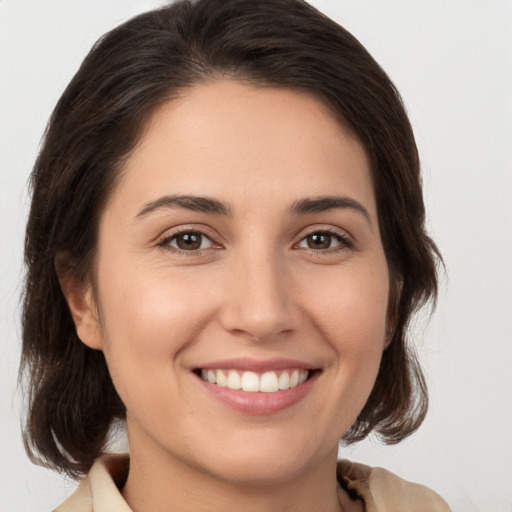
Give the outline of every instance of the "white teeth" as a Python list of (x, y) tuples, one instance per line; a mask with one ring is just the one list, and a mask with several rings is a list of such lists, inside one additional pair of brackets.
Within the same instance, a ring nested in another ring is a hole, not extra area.
[(267, 393), (275, 392), (279, 390), (278, 380), (277, 376), (274, 371), (264, 373), (260, 379), (259, 391)]
[(249, 392), (258, 392), (260, 383), (258, 375), (253, 372), (247, 371), (242, 374), (241, 382), (242, 390)]
[(233, 370), (230, 370), (228, 374), (227, 383), (227, 387), (231, 389), (236, 390), (241, 389), (241, 378), (237, 371)]
[(256, 392), (271, 393), (296, 387), (306, 381), (309, 375), (308, 370), (298, 369), (293, 369), (281, 371), (279, 377), (276, 371), (270, 371), (260, 374), (250, 371), (240, 372), (236, 370), (218, 370), (211, 369), (207, 370), (201, 369), (201, 376), (202, 379), (220, 387), (226, 387), (230, 389), (237, 390), (241, 389), (246, 392)]
[[(289, 389), (290, 385), (290, 378), (288, 372), (282, 372), (279, 378), (278, 384), (280, 390), (284, 390)], [(306, 372), (306, 376), (307, 378), (307, 374)]]
[(227, 387), (227, 378), (223, 371), (221, 370), (217, 370), (216, 373), (216, 382), (218, 386), (223, 387)]

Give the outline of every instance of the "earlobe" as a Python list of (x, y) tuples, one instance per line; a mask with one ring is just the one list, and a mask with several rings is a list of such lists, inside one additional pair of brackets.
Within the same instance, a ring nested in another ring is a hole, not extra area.
[(65, 297), (73, 319), (78, 337), (87, 346), (92, 349), (101, 350), (103, 345), (97, 307), (93, 292), (92, 284), (87, 280), (80, 280), (74, 274), (73, 269), (68, 266), (60, 265), (56, 258), (56, 269), (62, 291)]

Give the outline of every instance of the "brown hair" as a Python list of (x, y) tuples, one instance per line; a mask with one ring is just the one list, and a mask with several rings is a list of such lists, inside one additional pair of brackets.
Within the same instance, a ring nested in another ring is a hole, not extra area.
[(425, 381), (406, 337), (411, 314), (437, 293), (436, 247), (424, 230), (425, 215), (419, 170), (419, 160), (412, 130), (400, 98), (388, 76), (350, 33), (301, 0), (181, 0), (175, 4), (137, 16), (104, 36), (94, 46), (58, 102), (50, 120), (32, 175), (32, 203), (26, 232), (25, 257), (27, 268), (23, 314), (23, 350), (21, 375), (28, 374), (29, 406), (25, 432), (25, 445), (33, 460), (75, 476), (87, 471), (96, 457), (104, 450), (114, 420), (125, 416), (125, 409), (114, 388), (102, 352), (89, 349), (78, 339), (68, 306), (60, 287), (55, 265), (67, 265), (79, 280), (89, 278), (97, 241), (98, 219), (122, 169), (123, 161), (138, 140), (147, 121), (157, 107), (197, 83), (220, 75), (262, 86), (291, 88), (308, 92), (321, 99), (362, 142), (371, 160), (381, 234), (392, 277), (390, 303), (393, 330), (373, 391), (353, 427), (343, 436), (346, 442), (361, 440), (374, 430), (388, 443), (398, 442), (418, 428), (428, 408)]

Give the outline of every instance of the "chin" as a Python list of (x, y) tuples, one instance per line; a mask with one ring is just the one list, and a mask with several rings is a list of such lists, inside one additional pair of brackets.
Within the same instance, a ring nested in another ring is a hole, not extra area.
[(281, 484), (294, 479), (307, 472), (327, 458), (331, 457), (334, 465), (337, 457), (337, 442), (333, 449), (319, 448), (315, 451), (310, 451), (311, 444), (297, 443), (284, 440), (277, 442), (258, 440), (252, 443), (241, 446), (235, 444), (225, 452), (212, 454), (211, 459), (212, 463), (208, 464), (211, 475), (233, 484), (252, 486), (264, 486)]
[(306, 469), (307, 465), (304, 460), (288, 460), (280, 459), (275, 457), (271, 458), (264, 456), (259, 456), (255, 457), (243, 458), (238, 457), (215, 468), (215, 477), (238, 486), (265, 486), (282, 484), (295, 478), (301, 474)]

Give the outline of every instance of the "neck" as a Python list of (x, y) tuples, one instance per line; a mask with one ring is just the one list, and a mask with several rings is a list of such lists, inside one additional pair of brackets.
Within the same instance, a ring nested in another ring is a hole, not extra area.
[(134, 512), (162, 512), (171, 510), (175, 512), (195, 512), (199, 509), (203, 512), (273, 512), (348, 512), (354, 510), (353, 503), (338, 486), (336, 479), (336, 462), (337, 450), (334, 450), (323, 459), (308, 467), (301, 468), (295, 475), (277, 482), (257, 479), (241, 481), (222, 477), (222, 471), (215, 473), (193, 465), (167, 453), (160, 446), (151, 451), (146, 444), (143, 450), (131, 443), (131, 458), (128, 479), (122, 491), (124, 497)]

